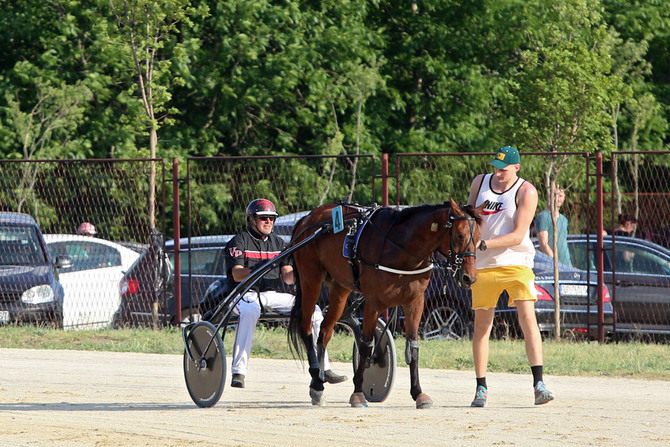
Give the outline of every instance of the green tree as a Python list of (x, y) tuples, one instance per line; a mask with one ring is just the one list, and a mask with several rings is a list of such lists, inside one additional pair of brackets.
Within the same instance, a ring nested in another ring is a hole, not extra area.
[[(213, 11), (209, 20), (194, 19), (196, 26), (183, 36), (188, 39), (193, 31), (203, 38), (201, 49), (188, 65), (175, 67), (185, 82), (174, 89), (173, 104), (182, 111), (177, 124), (163, 130), (164, 139), (178, 145), (190, 155), (218, 156), (313, 155), (377, 154), (378, 146), (370, 136), (368, 99), (386, 88), (378, 70), (383, 63), (375, 50), (380, 43), (378, 31), (368, 29), (363, 22), (370, 2), (358, 0), (315, 2), (273, 2), (266, 0), (234, 0), (225, 2), (205, 2)], [(300, 198), (309, 197), (314, 206), (326, 198), (348, 199), (356, 188), (356, 175), (341, 175), (343, 169), (358, 169), (357, 161), (348, 158), (346, 168), (331, 158), (317, 163), (298, 162), (283, 164), (284, 174), (296, 179), (297, 183), (288, 185), (280, 206), (302, 210)], [(211, 197), (203, 183), (193, 187), (192, 197)], [(204, 220), (221, 214), (221, 201), (201, 216)], [(342, 188), (342, 182), (347, 182), (347, 190)], [(264, 166), (259, 160), (258, 171)], [(258, 190), (262, 185), (252, 184)], [(362, 169), (371, 170), (367, 164)]]
[[(608, 0), (603, 0), (606, 17), (620, 35), (620, 43), (613, 49), (614, 71), (621, 76), (632, 91), (632, 95), (623, 103), (612, 106), (612, 119), (616, 150), (640, 151), (659, 150), (664, 148), (663, 137), (668, 127), (668, 122), (660, 100), (653, 92), (657, 89), (653, 82), (653, 66), (651, 61), (658, 58), (659, 48), (655, 48), (655, 54), (650, 55), (648, 50), (650, 45), (655, 46), (654, 42), (667, 37), (670, 26), (670, 5), (666, 2), (647, 1), (624, 5)], [(613, 161), (613, 185), (615, 214), (622, 213), (622, 189), (633, 190), (635, 215), (639, 219), (639, 154), (617, 156)], [(621, 160), (631, 172), (633, 185), (621, 185), (619, 174)]]
[[(149, 158), (157, 158), (158, 131), (163, 124), (173, 124), (174, 120), (171, 116), (177, 113), (177, 109), (170, 107), (171, 96), (171, 87), (182, 82), (181, 77), (174, 77), (171, 68), (173, 58), (183, 58), (187, 45), (175, 39), (181, 27), (191, 25), (191, 15), (206, 14), (207, 8), (197, 9), (193, 8), (188, 0), (174, 0), (157, 2), (149, 0), (109, 0), (109, 7), (117, 22), (116, 28), (103, 21), (107, 26), (103, 35), (107, 35), (111, 44), (121, 44), (132, 62), (135, 75), (135, 82), (127, 88), (136, 93), (141, 102), (146, 117), (137, 125), (145, 127), (149, 136)], [(156, 172), (153, 168), (150, 175), (149, 200), (149, 215), (153, 220), (155, 205), (155, 182)]]
[[(18, 158), (27, 160), (38, 159), (58, 158), (68, 153), (68, 148), (81, 121), (85, 104), (91, 99), (91, 93), (84, 84), (54, 86), (48, 81), (36, 76), (33, 80), (36, 92), (36, 103), (23, 104), (18, 96), (6, 93), (6, 106), (2, 108), (7, 122), (20, 149), (16, 152), (5, 154), (10, 158)], [(20, 213), (27, 201), (34, 207), (38, 207), (39, 203), (34, 196), (34, 189), (41, 164), (25, 163), (23, 167), (23, 175), (14, 192), (16, 199), (16, 210)]]
[[(612, 51), (616, 36), (604, 21), (599, 0), (555, 0), (543, 3), (537, 10), (540, 21), (546, 24), (544, 28), (535, 29), (528, 49), (524, 51), (518, 69), (510, 79), (514, 84), (508, 107), (515, 119), (514, 128), (509, 131), (512, 139), (527, 149), (546, 153), (550, 155), (544, 176), (545, 189), (548, 193), (547, 202), (550, 206), (554, 231), (554, 252), (557, 253), (557, 224), (558, 211), (554, 200), (559, 176), (574, 157), (559, 154), (565, 152), (610, 152), (613, 148), (610, 112), (612, 104), (623, 102), (630, 94), (630, 89), (623, 84), (621, 77), (612, 73)], [(560, 337), (560, 293), (555, 293), (556, 337)], [(557, 283), (555, 290), (559, 291), (557, 261), (554, 257), (554, 272)], [(573, 180), (568, 179), (568, 188)]]
[(372, 127), (383, 151), (392, 154), (398, 152), (448, 152), (493, 151), (501, 145), (500, 115), (496, 113), (507, 90), (507, 78), (510, 71), (519, 61), (519, 49), (524, 44), (529, 22), (526, 2), (510, 0), (462, 1), (446, 1), (380, 2), (377, 8), (371, 10), (367, 22), (369, 27), (382, 29), (385, 41), (383, 55), (387, 62), (381, 72), (387, 79), (389, 94), (372, 97), (370, 108), (375, 110)]

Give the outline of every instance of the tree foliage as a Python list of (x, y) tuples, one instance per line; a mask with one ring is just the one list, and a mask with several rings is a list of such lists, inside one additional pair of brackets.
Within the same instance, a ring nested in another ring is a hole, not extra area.
[(491, 151), (503, 144), (514, 144), (524, 150), (555, 151), (605, 151), (633, 148), (656, 150), (666, 148), (669, 98), (670, 8), (666, 2), (647, 0), (633, 3), (608, 0), (522, 0), (366, 1), (172, 0), (152, 3), (145, 0), (19, 0), (3, 3), (0, 36), (6, 44), (0, 64), (0, 158), (24, 156), (16, 132), (16, 109), (28, 114), (40, 101), (39, 83), (61, 89), (78, 87), (91, 93), (78, 103), (79, 112), (68, 116), (70, 132), (51, 136), (65, 149), (57, 157), (149, 157), (155, 144), (161, 157), (240, 155)]

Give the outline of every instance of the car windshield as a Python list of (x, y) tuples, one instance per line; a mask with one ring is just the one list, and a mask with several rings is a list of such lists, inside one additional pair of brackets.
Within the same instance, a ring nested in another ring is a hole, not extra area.
[[(202, 249), (190, 250), (190, 257), (187, 250), (182, 252), (180, 257), (181, 269), (180, 267), (181, 274), (187, 275), (190, 273), (194, 275), (223, 275), (224, 271), (215, 271), (216, 267), (216, 263), (217, 255), (225, 248), (222, 247), (218, 248)], [(169, 252), (169, 261), (171, 269), (174, 270), (174, 254)]]
[(39, 242), (39, 238), (34, 228), (29, 226), (0, 226), (0, 265), (7, 266), (21, 266), (42, 265), (47, 263), (47, 258)]

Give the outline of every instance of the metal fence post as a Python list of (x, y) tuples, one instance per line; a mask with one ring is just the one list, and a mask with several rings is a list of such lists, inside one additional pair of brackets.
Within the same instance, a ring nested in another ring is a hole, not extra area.
[(174, 286), (175, 312), (175, 322), (179, 323), (182, 319), (181, 310), (181, 274), (180, 251), (180, 221), (179, 186), (179, 181), (178, 160), (175, 156), (173, 159), (173, 170), (172, 174), (173, 184), (173, 228), (174, 250), (174, 273), (175, 277)]
[(382, 180), (382, 206), (386, 207), (389, 205), (388, 194), (388, 154), (383, 152), (382, 157), (382, 174), (381, 172)]
[(597, 302), (598, 318), (598, 339), (599, 343), (604, 343), (604, 296), (603, 292), (604, 288), (604, 275), (603, 270), (604, 266), (603, 257), (603, 189), (602, 180), (603, 176), (602, 153), (598, 152), (596, 155), (596, 176), (597, 230), (596, 259), (597, 271), (597, 292), (598, 298)]

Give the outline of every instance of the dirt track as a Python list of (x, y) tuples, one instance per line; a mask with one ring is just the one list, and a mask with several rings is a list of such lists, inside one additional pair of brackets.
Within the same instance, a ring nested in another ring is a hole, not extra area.
[[(220, 402), (211, 409), (201, 409), (192, 404), (184, 383), (181, 356), (94, 352), (0, 349), (3, 360), (0, 378), (0, 446), (298, 446), (328, 445), (339, 446), (369, 446), (448, 445), (471, 446), (495, 445), (514, 446), (670, 446), (670, 382), (599, 378), (546, 377), (547, 382), (558, 400), (543, 406), (533, 406), (530, 375), (489, 374), (489, 407), (474, 410), (468, 406), (474, 392), (473, 373), (423, 369), (421, 375), (423, 388), (434, 400), (436, 409), (416, 411), (409, 395), (409, 379), (407, 366), (399, 366), (395, 385), (388, 400), (360, 409), (350, 408), (347, 403), (352, 389), (351, 382), (327, 386), (327, 407), (311, 407), (307, 391), (308, 377), (301, 364), (292, 361), (252, 359), (246, 389), (225, 388)], [(335, 364), (335, 370), (351, 375), (351, 364)]]

